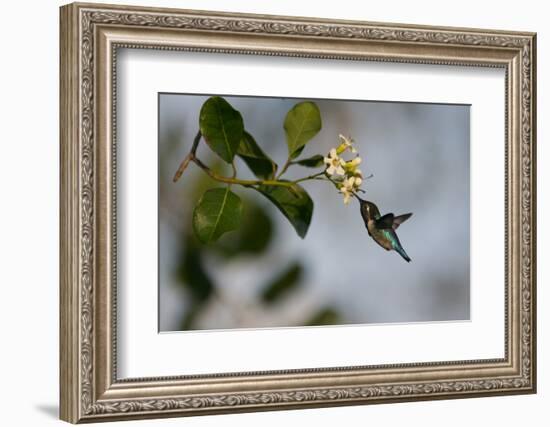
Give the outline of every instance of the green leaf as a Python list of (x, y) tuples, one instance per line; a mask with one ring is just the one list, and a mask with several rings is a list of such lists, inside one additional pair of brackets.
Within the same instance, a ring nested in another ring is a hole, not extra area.
[(211, 149), (221, 157), (225, 162), (230, 163), (232, 162), (243, 136), (244, 128), (243, 120), (241, 114), (236, 110), (224, 99), (218, 96), (215, 96), (208, 99), (203, 105), (200, 112), (199, 121), (200, 130), (205, 140)]
[(284, 123), (284, 129), (285, 129), (289, 155), (292, 158), (296, 158), (301, 152), (306, 143), (316, 135), (321, 129), (322, 125), (320, 111), (318, 107), (314, 102), (307, 101), (296, 104), (287, 114)]
[(242, 204), (240, 198), (227, 188), (212, 189), (205, 192), (199, 201), (193, 213), (193, 227), (196, 235), (201, 242), (208, 243), (215, 241), (223, 234), (236, 229), (240, 224), (242, 213)]
[(292, 184), (292, 186), (261, 186), (257, 189), (272, 202), (283, 214), (291, 223), (300, 237), (304, 238), (307, 233), (311, 220), (313, 212), (313, 201), (305, 190), (297, 184)]
[(299, 263), (294, 263), (272, 280), (264, 289), (261, 295), (262, 300), (267, 303), (273, 303), (300, 285), (300, 280), (303, 274), (303, 266)]
[(295, 162), (296, 164), (307, 167), (314, 168), (322, 166), (324, 163), (324, 156), (320, 155), (314, 155), (314, 156), (304, 159)]
[(251, 135), (245, 131), (238, 148), (237, 153), (243, 160), (254, 174), (259, 178), (264, 179), (269, 179), (273, 177), (277, 169), (277, 165), (265, 154)]
[(229, 234), (224, 235), (211, 247), (222, 255), (229, 258), (237, 256), (249, 255), (258, 256), (264, 252), (268, 247), (274, 233), (273, 221), (267, 212), (267, 207), (260, 204), (252, 198), (245, 198), (243, 201), (243, 207), (242, 224), (237, 230)]

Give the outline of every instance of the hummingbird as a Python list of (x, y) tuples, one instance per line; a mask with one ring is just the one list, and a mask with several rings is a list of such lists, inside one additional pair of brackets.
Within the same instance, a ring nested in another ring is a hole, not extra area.
[(412, 261), (403, 248), (395, 231), (400, 225), (412, 216), (412, 213), (396, 216), (392, 213), (388, 213), (382, 216), (377, 206), (371, 202), (360, 198), (355, 194), (360, 204), (360, 212), (363, 219), (369, 235), (372, 237), (374, 241), (387, 250), (395, 250), (408, 262)]

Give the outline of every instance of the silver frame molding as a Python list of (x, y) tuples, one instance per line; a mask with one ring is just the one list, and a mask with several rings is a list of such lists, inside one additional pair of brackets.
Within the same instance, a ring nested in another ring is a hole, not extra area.
[[(76, 3), (61, 7), (60, 66), (61, 210), (60, 225), (60, 418), (71, 423), (236, 412), (529, 393), (536, 392), (536, 219), (535, 70), (536, 34), (530, 33), (314, 19)], [(505, 183), (506, 192), (505, 233), (505, 355), (504, 359), (241, 373), (165, 378), (116, 379), (116, 57), (118, 48), (153, 49), (307, 57), (330, 59), (498, 67), (506, 70), (506, 86), (502, 92), (506, 100)]]

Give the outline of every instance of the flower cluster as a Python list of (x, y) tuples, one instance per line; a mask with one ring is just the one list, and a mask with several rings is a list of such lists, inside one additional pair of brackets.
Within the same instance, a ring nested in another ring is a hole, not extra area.
[[(340, 134), (339, 137), (340, 143), (338, 147), (332, 148), (328, 154), (324, 159), (326, 166), (325, 172), (328, 176), (336, 185), (341, 193), (344, 197), (344, 203), (348, 204), (354, 194), (359, 191), (361, 186), (363, 177), (361, 171), (358, 167), (362, 160), (357, 153), (357, 151), (353, 145), (355, 141), (350, 137), (346, 137)], [(347, 151), (357, 154), (354, 158), (347, 161), (340, 156)]]

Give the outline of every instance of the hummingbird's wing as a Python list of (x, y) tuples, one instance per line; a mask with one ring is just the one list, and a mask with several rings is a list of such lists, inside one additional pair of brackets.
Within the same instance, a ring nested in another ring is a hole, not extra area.
[(393, 229), (396, 230), (399, 226), (401, 224), (407, 220), (412, 216), (412, 213), (408, 213), (393, 218)]
[(376, 228), (381, 229), (393, 229), (394, 215), (393, 213), (388, 213), (377, 219), (375, 221)]

